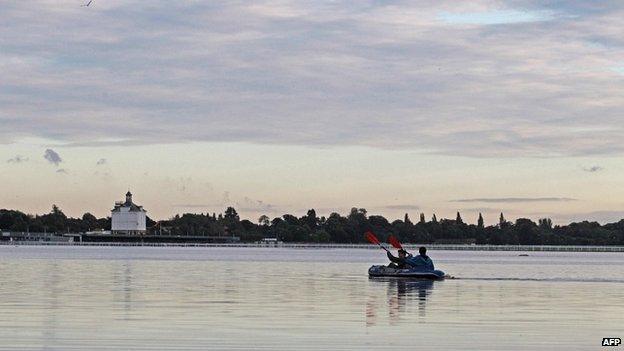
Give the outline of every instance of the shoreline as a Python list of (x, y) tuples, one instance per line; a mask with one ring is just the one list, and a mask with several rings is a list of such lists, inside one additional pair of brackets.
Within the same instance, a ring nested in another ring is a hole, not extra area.
[[(120, 242), (75, 242), (33, 241), (0, 241), (0, 246), (72, 246), (95, 247), (202, 247), (206, 248), (223, 247), (258, 248), (279, 248), (302, 249), (366, 249), (375, 250), (380, 248), (376, 245), (364, 244), (331, 244), (309, 243), (281, 243), (277, 244), (255, 243), (162, 243)], [(570, 252), (624, 252), (624, 246), (564, 246), (536, 245), (460, 245), (438, 244), (404, 244), (403, 246), (409, 250), (416, 250), (420, 246), (426, 246), (428, 250), (473, 251), (547, 251)]]

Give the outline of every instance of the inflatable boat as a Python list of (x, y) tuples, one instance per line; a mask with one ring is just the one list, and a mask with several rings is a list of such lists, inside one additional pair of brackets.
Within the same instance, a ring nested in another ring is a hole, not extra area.
[(385, 266), (381, 265), (374, 265), (369, 268), (368, 273), (370, 277), (400, 277), (411, 278), (428, 279), (432, 279), (436, 280), (445, 278), (445, 272), (438, 270), (425, 270), (403, 269), (398, 269)]

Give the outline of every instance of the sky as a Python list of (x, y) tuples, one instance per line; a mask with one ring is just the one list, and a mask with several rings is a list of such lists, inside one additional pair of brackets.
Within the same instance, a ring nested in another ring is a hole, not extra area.
[(167, 1), (95, 0), (86, 8), (80, 0), (0, 1), (0, 207), (45, 214), (56, 203), (67, 215), (80, 216), (86, 211), (104, 217), (128, 189), (153, 219), (165, 219), (182, 212), (219, 213), (233, 205), (243, 217), (256, 221), (259, 216), (302, 215), (312, 207), (322, 216), (356, 207), (392, 218), (420, 215), (454, 218), (457, 210), (471, 224), (481, 211), (487, 223), (495, 223), (502, 210), (508, 219), (551, 217), (556, 224), (587, 219), (606, 223), (624, 218), (623, 108), (624, 98), (624, 6), (621, 2), (539, 1)]

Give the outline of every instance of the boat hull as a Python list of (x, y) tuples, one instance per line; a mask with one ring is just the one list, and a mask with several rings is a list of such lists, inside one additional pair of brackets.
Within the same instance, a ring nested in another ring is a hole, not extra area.
[(368, 273), (370, 277), (400, 277), (422, 279), (431, 279), (435, 280), (444, 279), (445, 275), (444, 271), (436, 270), (427, 270), (397, 269), (381, 265), (374, 265), (368, 269)]

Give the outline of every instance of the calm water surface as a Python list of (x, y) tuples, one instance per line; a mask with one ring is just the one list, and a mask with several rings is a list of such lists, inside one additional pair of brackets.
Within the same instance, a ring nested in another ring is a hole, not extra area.
[(561, 253), (533, 252), (527, 257), (520, 257), (518, 252), (480, 252), (430, 251), (436, 267), (460, 279), (431, 282), (390, 279), (369, 279), (366, 274), (369, 265), (387, 263), (382, 250), (342, 249), (318, 249), (94, 247), (57, 247), (1, 246), (0, 253), (0, 350), (232, 350), (236, 349), (299, 350), (331, 349), (336, 350), (391, 349), (408, 346), (412, 349), (471, 350), (601, 350), (601, 337), (624, 337), (624, 255), (616, 253)]

